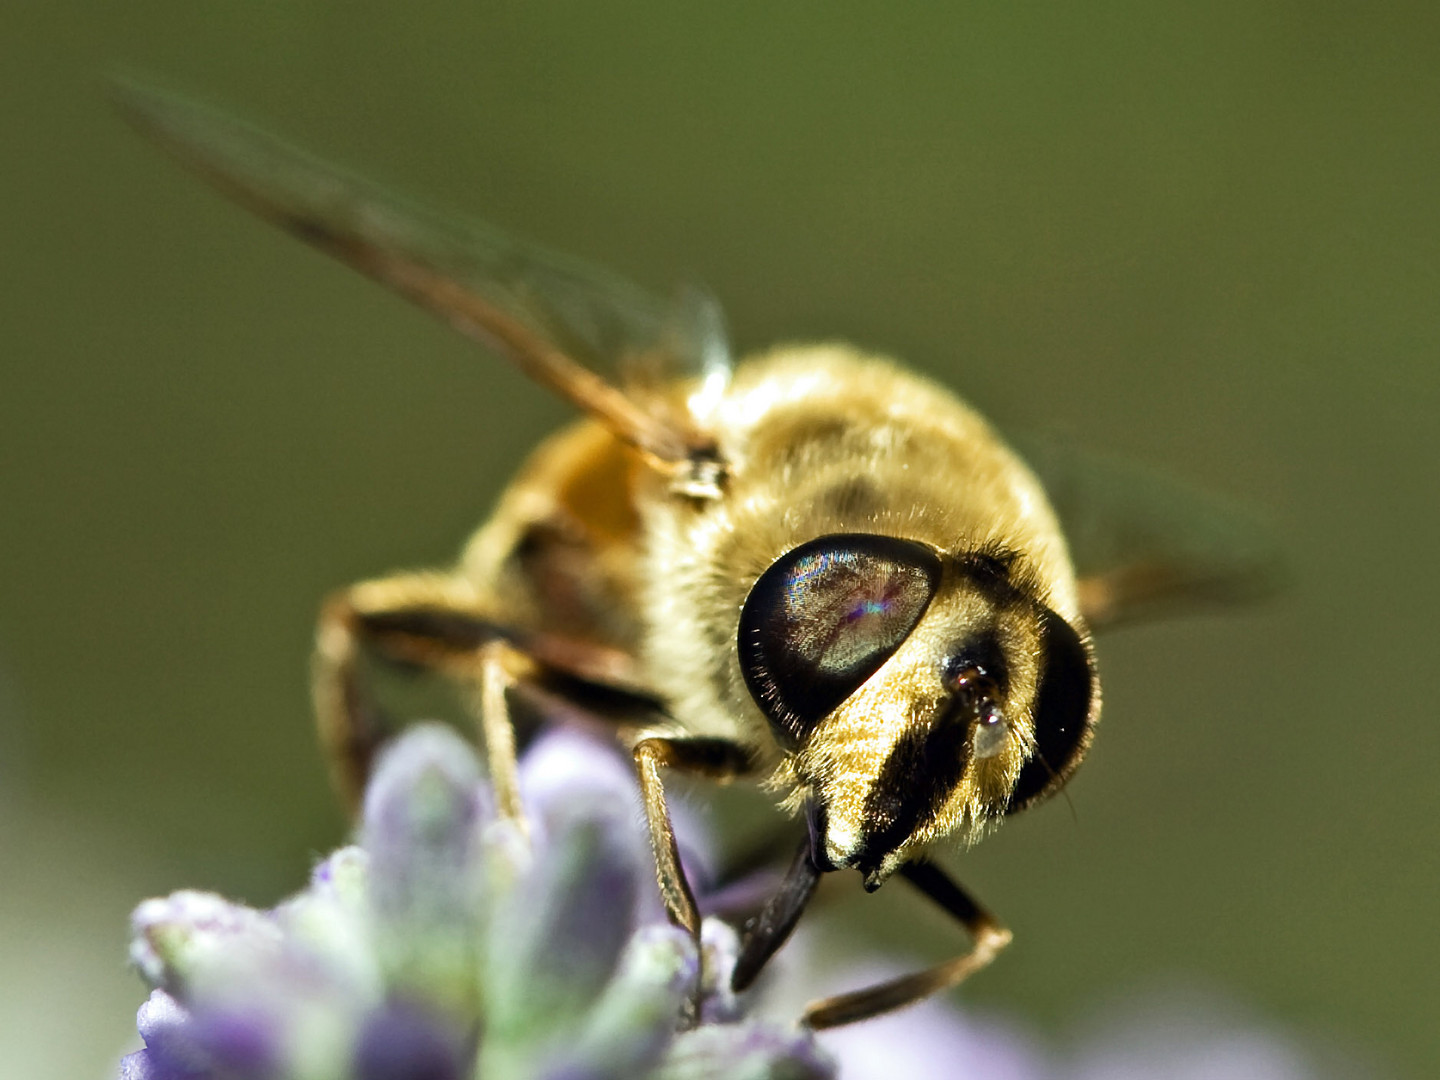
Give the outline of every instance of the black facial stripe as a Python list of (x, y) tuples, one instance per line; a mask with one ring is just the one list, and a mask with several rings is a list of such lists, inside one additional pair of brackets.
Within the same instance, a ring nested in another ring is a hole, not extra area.
[(858, 866), (867, 872), (938, 814), (962, 777), (968, 761), (967, 741), (973, 716), (973, 702), (959, 698), (931, 724), (905, 732), (889, 755), (862, 810), (864, 835)]

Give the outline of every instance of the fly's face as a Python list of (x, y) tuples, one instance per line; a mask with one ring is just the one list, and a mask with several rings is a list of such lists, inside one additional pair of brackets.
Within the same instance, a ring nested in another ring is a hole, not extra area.
[(1020, 556), (1003, 550), (944, 552), (915, 541), (861, 533), (820, 537), (783, 555), (760, 577), (743, 607), (739, 653), (748, 685), (788, 755), (784, 778), (807, 810), (814, 863), (822, 870), (856, 868), (872, 890), (936, 838), (953, 834), (975, 840), (987, 823), (1053, 790), (1080, 760), (1099, 704), (1091, 653), (1081, 633), (1045, 605)]

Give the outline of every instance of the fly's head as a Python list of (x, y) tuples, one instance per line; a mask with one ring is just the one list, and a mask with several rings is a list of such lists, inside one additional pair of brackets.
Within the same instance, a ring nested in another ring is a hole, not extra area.
[(1046, 605), (1044, 583), (1035, 580), (1020, 555), (994, 546), (946, 552), (915, 540), (868, 534), (834, 534), (805, 543), (777, 559), (756, 582), (743, 608), (739, 632), (740, 660), (747, 683), (787, 756), (779, 777), (808, 815), (814, 863), (822, 870), (856, 868), (872, 890), (933, 841), (951, 835), (972, 842), (993, 822), (1057, 790), (1084, 755), (1098, 711), (1099, 695), (1091, 651), (1084, 633)]

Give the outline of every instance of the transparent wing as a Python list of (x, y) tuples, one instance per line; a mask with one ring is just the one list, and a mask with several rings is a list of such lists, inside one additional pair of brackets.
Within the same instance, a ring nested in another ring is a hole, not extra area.
[(1091, 628), (1102, 629), (1140, 619), (1160, 617), (1190, 609), (1255, 601), (1275, 590), (1282, 578), (1282, 562), (1274, 537), (1254, 516), (1224, 500), (1147, 469), (1106, 456), (1028, 436), (1011, 436), (1010, 440), (1039, 476), (1062, 523), (1079, 578), (1082, 609)]
[(680, 466), (713, 455), (713, 445), (680, 389), (698, 378), (711, 390), (728, 372), (731, 358), (720, 308), (709, 294), (691, 287), (665, 299), (580, 260), (512, 239), (496, 229), (418, 207), (216, 109), (128, 81), (116, 81), (112, 97), (127, 121), (231, 198), (316, 247), (389, 286), (469, 335), (498, 348), (524, 371), (590, 413), (661, 466)]

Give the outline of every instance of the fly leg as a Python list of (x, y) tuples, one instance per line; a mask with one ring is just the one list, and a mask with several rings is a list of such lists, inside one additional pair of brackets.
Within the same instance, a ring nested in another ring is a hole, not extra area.
[(739, 993), (750, 986), (768, 961), (789, 937), (815, 890), (821, 873), (812, 858), (809, 834), (803, 837), (779, 888), (771, 895), (757, 917), (748, 924), (732, 978), (732, 988)]
[(490, 616), (475, 587), (463, 577), (438, 573), (415, 573), (363, 582), (333, 595), (321, 608), (312, 667), (312, 689), (319, 736), (335, 785), (352, 814), (358, 810), (375, 755), (396, 727), (374, 700), (363, 678), (364, 660), (369, 656), (390, 664), (432, 672), (479, 691), (469, 703), (479, 724), (501, 813), (518, 819), (519, 805), (515, 774), (515, 739), (506, 694), (516, 687), (552, 688), (559, 696), (592, 699), (622, 715), (640, 708), (645, 700), (625, 689), (634, 665), (626, 654), (587, 641), (519, 630)]
[(331, 596), (321, 608), (312, 663), (311, 685), (319, 738), (336, 788), (352, 815), (357, 812), (376, 753), (394, 727), (367, 690), (361, 665), (367, 654), (395, 664), (439, 672), (466, 664), (473, 679), (477, 673), (476, 658), (482, 646), (498, 637), (498, 628), (481, 614), (470, 583), (441, 573), (401, 574), (360, 583)]
[(701, 964), (691, 1002), (692, 1020), (697, 1018), (704, 982), (701, 920), (693, 891), (682, 867), (661, 773), (662, 767), (723, 780), (738, 777), (751, 771), (752, 765), (748, 754), (734, 743), (719, 739), (646, 737), (635, 744), (633, 752), (650, 838), (659, 889), (670, 921), (688, 933), (695, 945)]
[(1012, 934), (938, 866), (926, 862), (912, 861), (903, 865), (899, 871), (911, 884), (950, 914), (965, 927), (973, 942), (970, 952), (926, 970), (863, 989), (814, 1002), (806, 1008), (802, 1021), (814, 1029), (829, 1028), (862, 1020), (902, 1008), (957, 985), (974, 973), (988, 965), (1011, 940)]

